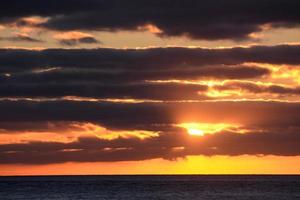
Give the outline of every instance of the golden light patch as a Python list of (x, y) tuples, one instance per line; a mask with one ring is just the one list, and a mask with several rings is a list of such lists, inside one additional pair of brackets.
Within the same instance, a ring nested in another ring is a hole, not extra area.
[(78, 39), (86, 37), (93, 37), (93, 35), (87, 33), (76, 31), (70, 31), (68, 32), (64, 32), (55, 34), (54, 37), (56, 39)]
[(232, 90), (220, 91), (213, 88), (209, 88), (209, 89), (205, 94), (209, 97), (216, 98), (229, 97), (234, 96), (239, 97), (243, 96), (243, 93), (239, 91)]
[(46, 127), (44, 131), (38, 130), (10, 131), (0, 128), (0, 144), (20, 143), (37, 142), (55, 142), (68, 143), (76, 141), (81, 137), (89, 137), (93, 136), (105, 140), (112, 140), (120, 138), (126, 138), (124, 139), (133, 138), (137, 138), (142, 140), (153, 137), (159, 137), (159, 132), (140, 130), (110, 130), (96, 124), (90, 123), (81, 123), (73, 122), (71, 123), (67, 123), (64, 125), (57, 125), (49, 123), (47, 129)]
[(183, 128), (187, 130), (188, 134), (196, 136), (202, 136), (210, 134), (213, 134), (221, 131), (224, 130), (232, 128), (238, 128), (238, 126), (236, 125), (227, 124), (223, 123), (211, 124), (213, 123), (196, 123), (192, 122), (194, 123), (183, 123), (176, 126)]
[(132, 131), (105, 131), (105, 134), (96, 134), (97, 137), (101, 139), (109, 140), (113, 140), (119, 138), (134, 138), (145, 139), (153, 137), (157, 137), (159, 136), (158, 132), (147, 131), (139, 130), (134, 130)]
[(25, 131), (19, 132), (21, 131), (13, 132), (5, 132), (0, 130), (0, 144), (20, 143), (37, 142), (55, 142), (68, 143), (76, 141), (82, 134), (82, 133), (74, 131), (65, 131), (67, 130), (59, 131)]
[(278, 79), (282, 81), (283, 83), (286, 80), (293, 81), (297, 86), (300, 82), (300, 70), (298, 68), (289, 66), (281, 66), (276, 68), (274, 67), (272, 75), (273, 80), (274, 79)]
[(37, 25), (43, 23), (48, 21), (46, 20), (50, 19), (46, 17), (33, 16), (31, 17), (25, 17), (21, 19), (20, 20), (27, 23), (28, 24), (33, 25)]
[(209, 87), (207, 92), (205, 92), (205, 95), (209, 97), (227, 99), (227, 97), (233, 98), (236, 99), (257, 99), (258, 95), (255, 91), (255, 88), (259, 93), (259, 97), (263, 99), (273, 99), (279, 96), (279, 94), (274, 93), (274, 94), (269, 90), (268, 89), (268, 88), (273, 86), (277, 86), (285, 88), (290, 89), (292, 90), (293, 88), (286, 85), (280, 84), (276, 84), (269, 82), (252, 81), (238, 80), (226, 80)]
[(161, 31), (157, 26), (150, 24), (146, 24), (148, 25), (140, 26), (139, 25), (138, 30), (143, 31), (149, 31), (151, 33), (157, 34), (162, 33), (162, 29)]
[(271, 72), (272, 73), (268, 76), (264, 77), (264, 82), (270, 82), (274, 84), (283, 84), (293, 86), (297, 86), (300, 82), (300, 74), (299, 65), (295, 66), (288, 65), (284, 64), (280, 64), (274, 65), (276, 64), (258, 63), (253, 63), (249, 62), (251, 63), (244, 63), (245, 65), (257, 67), (262, 67), (270, 70)]
[(31, 72), (38, 74), (41, 73), (49, 72), (61, 69), (58, 67), (48, 67), (50, 68), (36, 69)]
[(204, 132), (201, 130), (199, 129), (189, 128), (187, 129), (189, 134), (191, 135), (202, 136), (204, 135)]
[[(15, 22), (8, 24), (7, 23), (7, 28), (8, 27), (12, 28), (18, 32), (21, 32), (22, 34), (27, 33), (32, 33), (36, 32), (37, 33), (44, 29), (40, 26), (39, 25), (48, 21), (50, 19), (47, 17), (32, 16), (30, 17), (25, 17), (20, 19)], [(24, 25), (19, 25), (22, 24)]]
[(81, 123), (75, 126), (79, 127), (78, 128), (82, 129), (85, 134), (90, 135), (94, 135), (99, 138), (101, 139), (108, 140), (112, 140), (120, 138), (135, 138), (144, 139), (152, 137), (157, 137), (159, 136), (159, 132), (148, 131), (142, 130), (130, 130), (126, 131), (120, 130), (109, 130), (103, 127), (99, 126), (95, 124), (89, 123)]

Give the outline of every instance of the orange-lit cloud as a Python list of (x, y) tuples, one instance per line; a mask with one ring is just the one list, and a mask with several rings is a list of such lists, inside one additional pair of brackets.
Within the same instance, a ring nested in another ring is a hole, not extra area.
[(88, 33), (85, 33), (77, 31), (71, 31), (69, 32), (65, 32), (57, 33), (54, 35), (54, 39), (58, 40), (62, 45), (66, 45), (71, 46), (77, 45), (82, 43), (85, 44), (96, 44), (100, 42), (92, 35)]
[(112, 140), (120, 138), (133, 138), (144, 139), (152, 137), (156, 137), (159, 135), (158, 132), (149, 131), (139, 130), (126, 131), (114, 130), (108, 130), (105, 128), (95, 125), (91, 123), (87, 123), (83, 124), (76, 124), (75, 127), (80, 128), (82, 131), (79, 132), (89, 135), (94, 135), (99, 138), (101, 139), (108, 140)]
[(153, 25), (149, 24), (142, 26), (140, 26), (136, 29), (143, 31), (149, 31), (149, 32), (157, 34), (162, 33), (162, 30), (161, 30), (157, 27)]
[[(80, 123), (74, 122), (70, 123), (66, 122), (54, 123), (49, 122), (43, 125), (42, 125), (35, 130), (30, 128), (30, 124), (24, 124), (24, 128), (22, 129), (9, 130), (5, 129), (0, 129), (0, 137), (1, 141), (0, 144), (20, 143), (37, 142), (60, 142), (65, 143), (77, 141), (76, 140), (81, 137), (91, 137), (95, 136), (100, 139), (109, 140), (114, 140), (120, 138), (130, 138), (145, 139), (153, 137), (159, 137), (159, 131), (131, 130), (126, 131), (118, 130), (109, 130), (105, 128), (95, 124), (89, 123)], [(26, 131), (26, 126), (28, 128)]]
[(180, 127), (185, 128), (190, 135), (203, 136), (207, 134), (214, 134), (224, 130), (230, 130), (230, 128), (238, 128), (238, 126), (234, 125), (218, 123), (210, 123), (212, 124), (206, 123), (197, 123), (194, 122), (190, 123), (182, 123), (176, 126)]
[(78, 39), (86, 37), (92, 37), (92, 35), (90, 34), (77, 31), (72, 31), (70, 32), (63, 32), (55, 34), (54, 37), (56, 39)]

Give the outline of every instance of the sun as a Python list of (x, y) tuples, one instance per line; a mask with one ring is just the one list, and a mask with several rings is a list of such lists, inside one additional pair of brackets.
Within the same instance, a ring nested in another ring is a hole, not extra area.
[(192, 122), (194, 123), (182, 123), (177, 125), (177, 127), (180, 127), (186, 129), (188, 134), (190, 135), (197, 136), (202, 136), (210, 134), (214, 134), (221, 131), (225, 129), (228, 129), (236, 126), (228, 124), (220, 123), (198, 123)]
[(200, 136), (204, 136), (204, 132), (203, 131), (199, 129), (190, 128), (188, 129), (187, 130), (190, 135)]

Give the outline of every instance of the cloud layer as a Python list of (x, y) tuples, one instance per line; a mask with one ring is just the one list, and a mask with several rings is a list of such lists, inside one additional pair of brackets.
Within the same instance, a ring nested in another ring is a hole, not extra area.
[(253, 39), (251, 34), (257, 33), (268, 27), (285, 27), (287, 28), (299, 26), (300, 16), (297, 8), (300, 6), (298, 0), (266, 0), (255, 2), (248, 0), (241, 1), (237, 0), (231, 0), (195, 1), (191, 0), (183, 1), (175, 1), (163, 0), (158, 2), (154, 2), (146, 0), (135, 0), (130, 2), (121, 0), (106, 1), (102, 0), (89, 0), (87, 1), (73, 0), (51, 1), (41, 2), (37, 0), (31, 0), (24, 2), (20, 0), (7, 1), (2, 7), (0, 18), (1, 22), (9, 22), (20, 19), (24, 17), (37, 16), (48, 18), (49, 19), (45, 22), (38, 25), (50, 29), (65, 31), (76, 30), (96, 30), (107, 31), (130, 30), (142, 30), (149, 29), (149, 25), (156, 27), (153, 31), (161, 36), (187, 36), (195, 39), (216, 40), (223, 39), (238, 40)]
[[(120, 103), (58, 101), (42, 102), (26, 101), (0, 101), (0, 109), (8, 115), (1, 117), (2, 127), (8, 130), (34, 130), (34, 125), (38, 126), (35, 130), (48, 128), (39, 124), (45, 122), (60, 123), (57, 128), (63, 130), (63, 125), (67, 126), (68, 122), (91, 122), (108, 128), (112, 130), (143, 130), (159, 132), (159, 135), (143, 139), (132, 137), (127, 138), (122, 136), (114, 140), (101, 139), (91, 136), (83, 136), (72, 142), (33, 142), (4, 144), (0, 145), (1, 163), (16, 163), (35, 164), (56, 163), (72, 161), (81, 162), (140, 160), (158, 158), (173, 159), (190, 155), (241, 155), (245, 154), (258, 155), (276, 155), (287, 156), (300, 155), (299, 142), (299, 125), (300, 103), (250, 102), (170, 103), (132, 103), (126, 104)], [(209, 123), (220, 123), (243, 124), (242, 127), (219, 131), (212, 135), (197, 137), (188, 135), (185, 129), (173, 126), (180, 121), (197, 121)], [(16, 122), (14, 127), (2, 125), (6, 123)], [(95, 134), (105, 134), (95, 128)]]
[[(286, 69), (298, 70), (300, 45), (279, 45), (277, 46), (254, 46), (246, 48), (241, 47), (222, 49), (188, 48), (113, 49), (48, 49), (42, 50), (0, 49), (0, 111), (0, 137), (10, 138), (11, 142), (5, 141), (0, 142), (0, 164), (43, 164), (69, 162), (130, 161), (162, 158), (171, 160), (191, 155), (226, 155), (230, 156), (241, 155), (269, 155), (292, 156), (300, 155), (299, 143), (300, 105), (298, 101), (281, 101), (282, 96), (296, 96), (300, 94), (296, 79), (284, 85), (282, 78), (289, 76)], [(178, 125), (184, 123), (203, 123), (211, 125), (218, 124), (228, 124), (226, 128), (214, 130), (212, 134), (205, 134), (201, 137), (188, 134), (189, 130)], [(229, 100), (223, 97), (228, 92), (234, 92), (235, 98)], [(35, 135), (35, 137), (24, 139), (24, 135)], [(248, 98), (249, 94), (256, 99)], [(269, 97), (274, 98), (270, 102)]]
[[(272, 76), (272, 70), (260, 64), (274, 64), (279, 65), (283, 64), (298, 65), (300, 61), (297, 56), (300, 52), (300, 46), (281, 45), (272, 47), (262, 46), (256, 46), (245, 48), (212, 49), (194, 48), (174, 48), (130, 49), (75, 49), (67, 49), (26, 50), (16, 49), (0, 49), (0, 83), (0, 97), (5, 98), (25, 97), (30, 98), (61, 98), (70, 96), (105, 99), (131, 99), (164, 100), (210, 100), (213, 96), (208, 94), (212, 89), (220, 91), (233, 90), (251, 93), (266, 93), (299, 95), (298, 87), (283, 86), (279, 84), (265, 85), (258, 85), (253, 82), (234, 81), (212, 86), (205, 82), (205, 80), (223, 81), (228, 80), (256, 80)], [(246, 63), (259, 63), (253, 66)]]

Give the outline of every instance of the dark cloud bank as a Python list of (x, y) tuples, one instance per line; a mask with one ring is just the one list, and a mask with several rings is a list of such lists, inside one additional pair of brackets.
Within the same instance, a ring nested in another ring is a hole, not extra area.
[[(0, 163), (5, 164), (43, 164), (69, 162), (83, 162), (134, 161), (158, 158), (173, 159), (190, 155), (205, 155), (209, 156), (216, 155), (229, 155), (234, 156), (247, 154), (252, 155), (268, 155), (291, 156), (299, 155), (300, 151), (299, 144), (300, 134), (292, 133), (293, 134), (273, 133), (254, 133), (243, 135), (227, 132), (217, 134), (213, 136), (206, 136), (202, 138), (186, 138), (184, 134), (174, 133), (170, 134), (162, 134), (160, 137), (143, 140), (137, 139), (125, 139), (121, 138), (111, 141), (94, 138), (80, 138), (78, 141), (70, 143), (48, 142), (33, 142), (26, 144), (14, 144), (0, 145)], [(176, 149), (176, 147), (186, 147), (183, 149)]]
[[(300, 64), (299, 54), (300, 46), (280, 45), (282, 46), (255, 46), (248, 48), (210, 49), (197, 48), (193, 49), (185, 48), (158, 48), (133, 50), (135, 49), (88, 49), (49, 49), (40, 51), (15, 49), (0, 49), (0, 97), (52, 97), (75, 96), (97, 98), (127, 98), (161, 100), (193, 100), (210, 99), (202, 95), (209, 89), (206, 85), (171, 83), (154, 83), (155, 80), (194, 80), (210, 78), (222, 80), (231, 79), (253, 79), (269, 75), (271, 71), (262, 67), (248, 66), (243, 63), (251, 62), (277, 64), (288, 64), (295, 65)], [(232, 89), (244, 89), (251, 92), (259, 93), (266, 92), (282, 94), (299, 94), (299, 88), (286, 88), (274, 85), (268, 89), (244, 83), (237, 83), (217, 88), (221, 90)]]
[(84, 1), (78, 0), (43, 1), (35, 0), (11, 0), (2, 4), (0, 18), (3, 22), (7, 22), (17, 20), (23, 17), (36, 16), (49, 17), (48, 21), (39, 25), (50, 29), (61, 30), (102, 30), (106, 31), (129, 30), (137, 30), (142, 26), (149, 24), (156, 25), (161, 31), (160, 36), (186, 36), (196, 39), (215, 40), (222, 39), (241, 40), (250, 39), (250, 34), (259, 32), (263, 29), (261, 25), (269, 25), (272, 27), (285, 27), (287, 28), (299, 26), (300, 20), (300, 15), (298, 9), (300, 6), (300, 2), (296, 0), (263, 0), (259, 1), (247, 0), (207, 0), (203, 1), (187, 0), (183, 1), (171, 0), (152, 1), (148, 0), (134, 0), (130, 1), (120, 0), (88, 0)]
[(115, 69), (124, 70), (137, 70), (148, 71), (157, 70), (164, 71), (164, 70), (180, 68), (186, 70), (190, 67), (202, 67), (206, 65), (237, 65), (247, 62), (251, 62), (275, 64), (285, 64), (296, 65), (300, 64), (299, 54), (300, 50), (300, 45), (279, 45), (277, 46), (255, 46), (248, 48), (242, 48), (238, 47), (234, 48), (220, 49), (188, 48), (175, 47), (171, 48), (130, 49), (48, 49), (39, 51), (16, 49), (0, 49), (0, 57), (1, 73), (17, 72), (41, 68), (57, 67), (68, 68), (96, 69), (109, 70)]
[(0, 106), (1, 110), (4, 114), (0, 116), (0, 122), (28, 122), (65, 121), (92, 122), (99, 123), (108, 128), (121, 130), (125, 129), (130, 130), (136, 129), (153, 130), (152, 124), (168, 124), (177, 123), (181, 121), (190, 122), (197, 121), (205, 123), (234, 123), (238, 122), (250, 126), (277, 126), (281, 127), (288, 126), (298, 126), (300, 119), (299, 117), (300, 107), (299, 103), (267, 102), (246, 101), (236, 102), (178, 102), (156, 103), (120, 103), (100, 102), (74, 101), (62, 100), (50, 101), (0, 100)]
[[(112, 130), (140, 130), (159, 131), (159, 136), (142, 140), (137, 138), (119, 138), (112, 140), (101, 139), (94, 137), (81, 137), (76, 141), (68, 143), (52, 142), (31, 142), (23, 144), (6, 144), (0, 145), (0, 163), (6, 164), (11, 163), (36, 164), (57, 163), (73, 161), (78, 162), (119, 161), (141, 160), (158, 158), (173, 159), (190, 155), (242, 155), (246, 154), (253, 155), (270, 155), (291, 156), (300, 155), (299, 143), (300, 103), (258, 102), (225, 102), (177, 103), (146, 103), (130, 104), (118, 103), (59, 101), (36, 102), (32, 101), (1, 101), (0, 103), (1, 112), (8, 114), (0, 116), (2, 127), (8, 130), (33, 130), (46, 129), (45, 124), (49, 122), (58, 124), (57, 129), (63, 130), (64, 123), (67, 127), (68, 122), (91, 122), (108, 128)], [(245, 134), (238, 133), (239, 129), (235, 129), (228, 131), (222, 131), (215, 134), (202, 137), (189, 136), (184, 129), (174, 127), (173, 124), (178, 123), (178, 118), (189, 121), (191, 120), (209, 123), (229, 123), (240, 122), (249, 132)], [(15, 126), (11, 126), (14, 122)]]
[(91, 36), (84, 36), (86, 37), (82, 37), (77, 39), (63, 39), (59, 40), (59, 43), (66, 46), (74, 46), (80, 44), (93, 44), (102, 43), (100, 42), (95, 38)]

